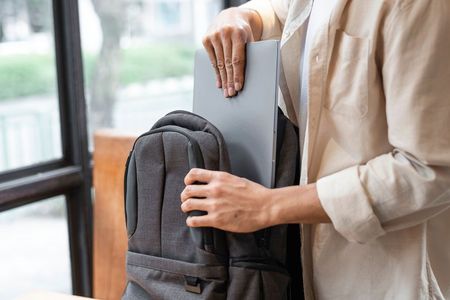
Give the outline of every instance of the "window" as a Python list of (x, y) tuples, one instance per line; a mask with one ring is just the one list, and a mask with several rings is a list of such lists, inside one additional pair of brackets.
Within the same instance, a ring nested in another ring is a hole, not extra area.
[(58, 108), (56, 68), (53, 31), (52, 16), (52, 9), (50, 0), (38, 0), (34, 1), (0, 1), (0, 165), (0, 172), (62, 157), (61, 149), (60, 126)]
[[(33, 288), (90, 296), (92, 291), (92, 215), (90, 155), (88, 149), (88, 138), (95, 129), (102, 127), (122, 128), (137, 133), (147, 130), (157, 119), (173, 109), (192, 109), (193, 56), (210, 21), (224, 5), (237, 4), (233, 1), (203, 0), (0, 0), (0, 239), (5, 247), (0, 248), (0, 299), (13, 298)], [(90, 129), (88, 133), (86, 111), (89, 111)]]
[(0, 239), (3, 245), (0, 250), (0, 299), (14, 299), (28, 292), (35, 290), (44, 290), (71, 294), (70, 260), (68, 232), (67, 226), (65, 198), (60, 196), (8, 211), (0, 214)]
[(90, 195), (91, 175), (87, 139), (81, 53), (79, 35), (77, 0), (0, 0), (0, 238), (3, 247), (0, 251), (0, 299), (10, 299), (32, 289), (67, 292), (83, 295), (91, 295), (91, 199)]
[(193, 67), (195, 50), (201, 46), (201, 40), (211, 20), (221, 10), (223, 3), (219, 0), (158, 0), (124, 1), (80, 0), (80, 16), (86, 89), (91, 133), (98, 128), (119, 128), (135, 134), (148, 130), (158, 119), (170, 111), (179, 109), (192, 110)]

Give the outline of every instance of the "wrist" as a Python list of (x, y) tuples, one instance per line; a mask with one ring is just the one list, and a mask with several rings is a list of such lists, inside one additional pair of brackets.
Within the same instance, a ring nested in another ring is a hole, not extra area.
[(267, 189), (266, 194), (264, 206), (265, 206), (263, 209), (265, 213), (264, 228), (269, 227), (277, 225), (282, 223), (281, 216), (282, 216), (281, 211), (279, 197), (279, 189)]
[(262, 19), (258, 12), (255, 10), (250, 8), (242, 7), (238, 7), (235, 9), (239, 10), (240, 13), (243, 18), (250, 27), (253, 35), (254, 40), (257, 41), (261, 39), (262, 33)]
[(268, 207), (267, 209), (268, 213), (267, 219), (268, 226), (273, 226), (282, 224), (301, 223), (305, 219), (304, 200), (308, 201), (307, 188), (296, 185), (282, 188), (270, 189), (268, 193), (268, 201), (267, 199)]

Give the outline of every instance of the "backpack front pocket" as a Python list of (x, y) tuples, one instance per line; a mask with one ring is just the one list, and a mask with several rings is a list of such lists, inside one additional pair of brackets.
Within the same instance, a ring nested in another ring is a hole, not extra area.
[(186, 262), (135, 253), (129, 251), (127, 254), (127, 265), (128, 283), (122, 299), (138, 300), (143, 299), (205, 299), (226, 299), (227, 277), (227, 267), (220, 265), (214, 266)]

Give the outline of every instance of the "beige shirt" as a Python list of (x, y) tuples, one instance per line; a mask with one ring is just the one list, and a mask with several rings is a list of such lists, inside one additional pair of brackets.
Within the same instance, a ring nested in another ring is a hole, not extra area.
[[(307, 299), (419, 299), (450, 299), (450, 169), (450, 0), (338, 0), (328, 23), (320, 29), (312, 45), (309, 62), (308, 111), (305, 153), (302, 159), (301, 184), (316, 182), (320, 200), (333, 224), (302, 225), (304, 281)], [(263, 39), (281, 39), (283, 71), (280, 80), (281, 101), (280, 105), (291, 120), (298, 123), (299, 109), (298, 92), (300, 37), (312, 4), (311, 0), (254, 0), (244, 5), (257, 11), (263, 19)]]

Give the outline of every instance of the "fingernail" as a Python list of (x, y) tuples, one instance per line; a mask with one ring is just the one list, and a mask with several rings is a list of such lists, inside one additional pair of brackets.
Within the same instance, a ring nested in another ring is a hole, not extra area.
[(220, 81), (216, 81), (216, 86), (217, 88), (221, 88), (221, 84)]
[(228, 93), (230, 96), (234, 96), (235, 92), (233, 87), (229, 87), (228, 89)]
[(240, 83), (238, 82), (236, 82), (235, 85), (235, 89), (236, 91), (240, 91), (242, 87)]
[(223, 90), (224, 97), (228, 98), (226, 97), (228, 97), (228, 92), (226, 88)]

